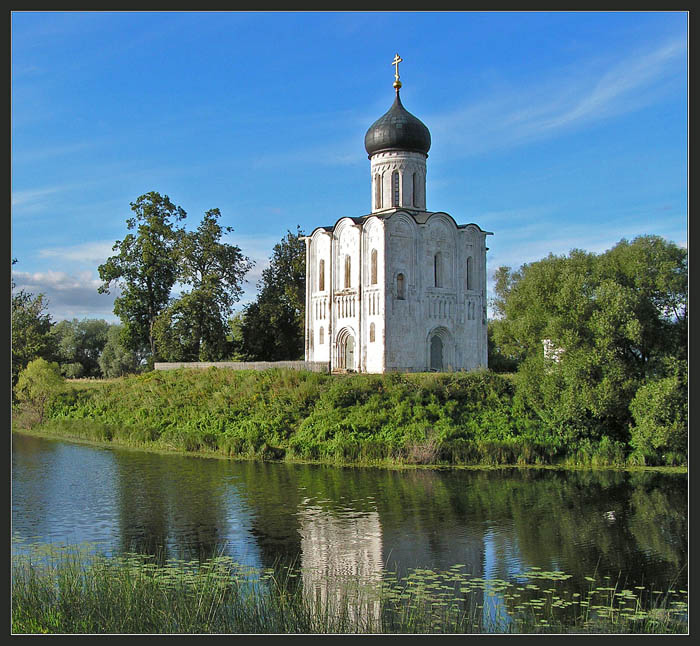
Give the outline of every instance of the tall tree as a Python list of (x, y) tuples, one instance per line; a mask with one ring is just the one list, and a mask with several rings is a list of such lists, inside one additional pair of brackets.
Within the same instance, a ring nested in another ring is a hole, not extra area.
[(173, 361), (215, 361), (225, 358), (229, 351), (227, 321), (242, 292), (241, 282), (253, 264), (241, 251), (239, 247), (222, 241), (222, 235), (234, 232), (231, 226), (222, 227), (219, 223), (220, 209), (211, 209), (205, 213), (196, 231), (185, 232), (180, 236), (177, 248), (178, 268), (178, 282), (190, 288), (178, 298), (173, 300), (167, 309), (159, 316), (154, 329), (164, 356)]
[(289, 231), (274, 248), (269, 265), (262, 273), (262, 278), (258, 284), (259, 294), (255, 302), (246, 307), (241, 329), (243, 353), (250, 360), (276, 361), (303, 358), (304, 344), (305, 285), (306, 281), (305, 262), (305, 245), (303, 239), (303, 232), (298, 225), (296, 233)]
[(121, 293), (114, 301), (114, 312), (124, 324), (123, 337), (128, 347), (137, 352), (147, 347), (152, 361), (159, 358), (153, 328), (157, 317), (168, 305), (171, 290), (176, 281), (178, 273), (177, 243), (183, 232), (176, 224), (186, 217), (185, 211), (171, 202), (168, 196), (162, 196), (155, 191), (139, 196), (130, 206), (135, 216), (126, 220), (128, 230), (135, 230), (113, 246), (113, 251), (119, 252), (97, 268), (103, 284), (97, 289), (101, 293), (108, 293), (112, 285), (117, 285)]

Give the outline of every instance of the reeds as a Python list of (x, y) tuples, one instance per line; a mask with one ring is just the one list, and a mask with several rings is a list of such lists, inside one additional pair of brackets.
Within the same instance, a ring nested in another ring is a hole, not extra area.
[(32, 545), (23, 547), (12, 558), (12, 633), (307, 633), (687, 633), (687, 590), (659, 590), (640, 587), (626, 589), (610, 583), (609, 578), (586, 577), (589, 588), (579, 593), (566, 583), (572, 576), (560, 571), (546, 572), (533, 567), (508, 581), (471, 575), (462, 563), (444, 571), (415, 568), (401, 576), (385, 570), (364, 575), (322, 574), (315, 568), (281, 566), (261, 570), (243, 565), (224, 555), (199, 563), (173, 559), (157, 564), (152, 557), (135, 553), (106, 558), (90, 548)]

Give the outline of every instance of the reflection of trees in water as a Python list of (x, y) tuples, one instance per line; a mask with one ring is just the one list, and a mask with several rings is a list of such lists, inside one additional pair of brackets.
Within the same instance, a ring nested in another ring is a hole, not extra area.
[[(341, 468), (317, 465), (217, 461), (175, 457), (172, 465), (160, 455), (158, 463), (129, 468), (130, 454), (119, 472), (119, 496), (125, 549), (134, 548), (129, 542), (137, 538), (141, 550), (153, 553), (156, 547), (171, 545), (185, 537), (189, 543), (189, 558), (211, 552), (238, 528), (226, 526), (231, 503), (226, 499), (226, 483), (235, 475), (237, 494), (252, 510), (245, 529), (253, 534), (264, 567), (297, 561), (304, 555), (303, 538), (309, 535), (305, 510), (312, 506), (325, 516), (328, 529), (344, 519), (376, 513), (381, 526), (382, 562), (388, 566), (448, 568), (455, 563), (467, 563), (471, 572), (480, 573), (484, 565), (484, 533), (487, 527), (497, 528), (489, 538), (496, 577), (509, 578), (508, 564), (536, 565), (548, 569), (560, 568), (581, 577), (597, 572), (616, 576), (629, 570), (635, 578), (658, 579), (668, 566), (679, 568), (686, 562), (686, 478), (610, 471), (569, 471), (522, 469), (435, 471), (418, 469), (407, 471), (364, 468)], [(335, 531), (317, 533), (317, 541), (325, 541), (332, 551)]]
[[(675, 486), (669, 479), (648, 478), (635, 478), (638, 482), (629, 499), (629, 530), (641, 551), (657, 554), (680, 571), (683, 570), (682, 579), (687, 579), (687, 488)], [(648, 476), (652, 474), (642, 474)]]
[(171, 557), (190, 559), (209, 558), (220, 548), (226, 538), (226, 511), (221, 491), (223, 471), (221, 461), (211, 460), (205, 465), (189, 458), (134, 452), (114, 451), (118, 507), (121, 526), (120, 537), (122, 550), (153, 554), (164, 560)]
[(48, 509), (50, 504), (49, 493), (52, 489), (55, 478), (60, 477), (55, 471), (57, 449), (62, 445), (45, 439), (21, 434), (12, 434), (12, 449), (13, 505), (18, 503), (20, 512), (27, 517), (27, 524), (32, 526), (32, 533), (39, 536), (50, 534)]
[[(646, 479), (632, 478), (628, 472), (513, 471), (505, 477), (485, 472), (474, 476), (474, 486), (467, 488), (465, 494), (471, 505), (492, 520), (512, 520), (513, 536), (496, 537), (502, 542), (501, 553), (509, 541), (515, 540), (523, 562), (546, 568), (561, 567), (581, 577), (595, 573), (608, 574), (615, 580), (620, 572), (630, 572), (627, 585), (633, 585), (632, 581), (658, 579), (669, 565), (676, 566), (685, 562), (685, 479), (649, 474)], [(654, 553), (650, 558), (650, 547)]]

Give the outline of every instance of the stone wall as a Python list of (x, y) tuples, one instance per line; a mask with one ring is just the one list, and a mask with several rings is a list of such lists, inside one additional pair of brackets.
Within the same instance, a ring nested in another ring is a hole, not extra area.
[(292, 361), (260, 362), (175, 362), (167, 363), (163, 362), (154, 364), (154, 370), (170, 370), (182, 368), (208, 368), (213, 367), (225, 369), (242, 370), (264, 370), (276, 368), (281, 368), (299, 370), (307, 370), (312, 372), (329, 373), (329, 362)]

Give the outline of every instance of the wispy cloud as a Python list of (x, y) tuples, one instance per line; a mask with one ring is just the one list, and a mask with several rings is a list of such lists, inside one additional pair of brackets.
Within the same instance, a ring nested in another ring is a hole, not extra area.
[(109, 256), (115, 254), (112, 250), (115, 241), (93, 241), (65, 247), (54, 247), (39, 250), (38, 255), (43, 258), (48, 258), (66, 262), (79, 262), (94, 265), (104, 263)]
[(522, 87), (510, 87), (490, 94), (488, 99), (474, 103), (455, 111), (430, 116), (429, 120), (433, 138), (448, 154), (461, 156), (514, 146), (540, 139), (551, 137), (585, 125), (636, 110), (663, 97), (670, 79), (680, 74), (687, 50), (684, 39), (668, 42), (643, 52), (631, 52), (621, 60), (577, 64), (576, 70), (564, 70), (559, 76)]
[(67, 186), (51, 186), (46, 187), (12, 192), (11, 203), (13, 208), (24, 207), (38, 203), (43, 203), (47, 197), (71, 188)]

